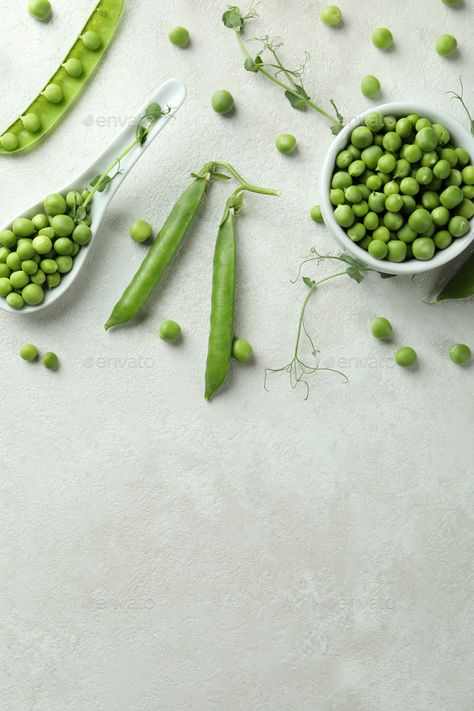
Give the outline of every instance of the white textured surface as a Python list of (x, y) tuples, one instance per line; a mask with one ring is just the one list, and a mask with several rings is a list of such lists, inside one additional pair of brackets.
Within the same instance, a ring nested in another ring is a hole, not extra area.
[[(188, 83), (189, 101), (121, 189), (97, 237), (88, 273), (52, 311), (24, 318), (1, 314), (2, 433), (0, 546), (2, 561), (0, 709), (7, 711), (382, 711), (471, 711), (473, 695), (473, 594), (472, 373), (450, 364), (445, 352), (452, 341), (473, 341), (471, 303), (429, 307), (422, 303), (431, 281), (369, 280), (363, 285), (336, 281), (313, 298), (308, 322), (326, 361), (342, 365), (351, 379), (347, 386), (333, 376), (316, 377), (309, 402), (290, 390), (284, 377), (272, 379), (270, 394), (262, 390), (262, 367), (283, 364), (291, 351), (303, 287), (289, 284), (300, 258), (314, 245), (325, 251), (335, 248), (325, 230), (305, 217), (318, 192), (318, 167), (332, 136), (316, 115), (293, 113), (275, 89), (244, 71), (232, 35), (219, 24), (225, 4), (214, 0), (129, 0), (121, 29), (90, 88), (52, 137), (31, 155), (1, 160), (2, 221), (81, 171), (113, 137), (118, 116), (124, 118), (167, 76), (176, 75)], [(445, 95), (464, 71), (473, 104), (472, 0), (455, 12), (435, 0), (411, 2), (339, 0), (347, 18), (343, 29), (331, 30), (317, 22), (321, 2), (265, 0), (258, 32), (284, 35), (290, 59), (307, 47), (313, 53), (307, 77), (322, 97), (335, 97), (348, 117), (369, 104), (357, 91), (362, 73), (377, 72), (384, 86), (384, 100), (426, 100), (462, 116)], [(250, 180), (283, 189), (281, 200), (249, 198), (241, 221), (237, 328), (255, 344), (257, 364), (236, 370), (230, 386), (210, 406), (202, 400), (213, 242), (227, 189), (216, 185), (198, 225), (143, 321), (106, 335), (101, 325), (144, 252), (127, 237), (128, 223), (143, 216), (158, 226), (185, 185), (189, 172), (213, 157), (233, 161)], [(0, 9), (2, 125), (19, 113), (61, 58), (95, 2), (55, 0), (55, 21), (46, 27), (30, 20), (18, 0), (6, 0)], [(396, 328), (396, 344), (410, 343), (420, 351), (420, 368), (412, 374), (391, 367), (392, 345), (377, 344), (368, 334), (368, 319), (378, 313), (390, 316)], [(59, 352), (63, 365), (57, 375), (19, 360), (17, 349), (26, 340)], [(212, 90), (225, 86), (233, 91), (239, 108), (234, 117), (225, 120), (208, 109)], [(186, 336), (180, 348), (167, 347), (156, 336), (157, 324), (166, 316), (182, 322)], [(461, 53), (455, 61), (443, 60), (433, 52), (434, 35), (450, 30), (460, 39)], [(372, 27), (391, 26), (397, 41), (394, 51), (382, 55), (369, 44)], [(299, 136), (299, 153), (289, 159), (272, 148), (274, 135), (287, 129)], [(193, 46), (184, 52), (168, 44), (165, 31), (178, 22), (190, 27)]]

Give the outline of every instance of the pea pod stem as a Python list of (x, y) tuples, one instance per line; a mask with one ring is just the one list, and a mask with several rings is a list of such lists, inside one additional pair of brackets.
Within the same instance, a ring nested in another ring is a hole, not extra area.
[(240, 183), (241, 189), (258, 194), (274, 196), (278, 196), (282, 193), (276, 190), (255, 186), (247, 182), (236, 170), (230, 163), (224, 162), (216, 162), (216, 166), (222, 168), (226, 170)]

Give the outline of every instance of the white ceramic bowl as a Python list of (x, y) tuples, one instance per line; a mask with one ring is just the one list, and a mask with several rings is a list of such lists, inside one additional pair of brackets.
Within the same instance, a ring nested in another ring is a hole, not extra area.
[(398, 275), (410, 275), (429, 271), (443, 266), (455, 259), (470, 246), (474, 239), (474, 220), (471, 221), (471, 231), (463, 237), (455, 239), (447, 249), (437, 251), (431, 260), (423, 261), (412, 259), (399, 263), (376, 259), (350, 239), (343, 228), (338, 225), (334, 217), (334, 208), (329, 199), (329, 193), (337, 155), (349, 142), (350, 134), (354, 128), (364, 123), (365, 117), (374, 111), (384, 115), (405, 116), (414, 113), (428, 118), (434, 122), (443, 124), (450, 131), (454, 145), (467, 149), (474, 162), (474, 137), (455, 120), (446, 114), (427, 105), (405, 102), (396, 102), (376, 106), (362, 113), (348, 124), (335, 138), (325, 158), (320, 183), (320, 203), (324, 221), (342, 248), (370, 267), (382, 272)]

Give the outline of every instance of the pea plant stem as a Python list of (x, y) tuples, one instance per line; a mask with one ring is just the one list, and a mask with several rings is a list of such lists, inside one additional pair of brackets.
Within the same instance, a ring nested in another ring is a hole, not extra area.
[(114, 168), (120, 165), (121, 160), (127, 156), (136, 146), (140, 145), (140, 141), (136, 138), (123, 152), (122, 154), (115, 159), (112, 163), (102, 174), (100, 178), (90, 192), (83, 204), (85, 208), (92, 199), (94, 194), (98, 191), (102, 184), (104, 180), (111, 172)]
[[(285, 91), (291, 94), (300, 101), (304, 99), (305, 103), (324, 117), (336, 124), (339, 120), (338, 117), (333, 116), (326, 111), (311, 100), (304, 97), (293, 87), (283, 82), (270, 72), (264, 69), (262, 65), (257, 65), (258, 71), (267, 78)], [(246, 58), (253, 59), (248, 51), (239, 31), (235, 30), (238, 42)]]
[(281, 194), (280, 191), (275, 190), (256, 186), (249, 184), (235, 169), (230, 163), (224, 162), (216, 162), (215, 165), (224, 169), (228, 171), (237, 181), (240, 185), (243, 190), (254, 193), (258, 194), (274, 196), (278, 196)]
[(299, 347), (300, 345), (304, 322), (307, 305), (317, 288), (324, 283), (339, 276), (348, 276), (345, 270), (322, 278), (312, 284), (304, 301), (302, 307), (298, 324), (297, 336), (295, 346), (294, 357), (298, 358)]

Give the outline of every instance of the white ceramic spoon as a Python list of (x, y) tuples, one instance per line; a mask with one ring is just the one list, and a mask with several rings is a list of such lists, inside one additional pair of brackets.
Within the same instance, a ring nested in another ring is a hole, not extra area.
[[(136, 146), (120, 163), (121, 172), (102, 193), (96, 192), (91, 204), (91, 228), (93, 236), (91, 241), (97, 238), (98, 229), (111, 200), (133, 167), (183, 103), (186, 97), (186, 86), (178, 79), (170, 79), (157, 89), (137, 114), (133, 121), (127, 122), (127, 126), (98, 158), (98, 159), (68, 185), (56, 191), (64, 195), (71, 190), (80, 190), (89, 185), (90, 180), (104, 171), (134, 140), (137, 124), (151, 103), (158, 103), (163, 109), (170, 107), (170, 113), (164, 116), (153, 125), (143, 146)], [(45, 298), (39, 306), (24, 305), (22, 309), (14, 309), (9, 306), (4, 298), (0, 296), (0, 308), (7, 312), (19, 314), (33, 313), (48, 307), (59, 299), (79, 276), (90, 251), (91, 243), (82, 248), (74, 260), (74, 264), (70, 273), (64, 275), (59, 285), (51, 290), (45, 289)], [(42, 200), (21, 214), (13, 217), (31, 217), (44, 211)], [(2, 229), (9, 229), (13, 220), (10, 220)]]

